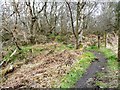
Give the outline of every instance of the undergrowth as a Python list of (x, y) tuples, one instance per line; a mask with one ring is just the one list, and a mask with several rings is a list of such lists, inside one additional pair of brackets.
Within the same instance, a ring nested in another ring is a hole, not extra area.
[(74, 46), (71, 44), (64, 45), (64, 44), (59, 43), (59, 45), (55, 47), (53, 46), (55, 45), (48, 46), (50, 47), (43, 46), (39, 46), (39, 45), (36, 47), (35, 48), (33, 44), (33, 46), (27, 45), (29, 46), (21, 46), (21, 50), (17, 50), (15, 54), (11, 57), (10, 57), (12, 53), (13, 53), (16, 48), (14, 46), (12, 47), (11, 48), (9, 51), (8, 50), (6, 56), (4, 56), (3, 60), (8, 63), (11, 63), (12, 61), (12, 63), (16, 61), (17, 59), (17, 61), (20, 60), (27, 60), (27, 58), (30, 59), (27, 57), (33, 57), (40, 54), (43, 54), (44, 51), (48, 51), (53, 49), (53, 50), (57, 52), (65, 50), (74, 50)]

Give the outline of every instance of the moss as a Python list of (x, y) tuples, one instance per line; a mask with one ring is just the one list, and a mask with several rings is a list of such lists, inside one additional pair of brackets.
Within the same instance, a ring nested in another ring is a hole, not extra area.
[(107, 88), (107, 84), (102, 82), (103, 81), (97, 81), (96, 84), (98, 86), (100, 86), (100, 88)]
[(98, 50), (98, 47), (96, 46), (89, 46), (85, 49), (88, 50)]

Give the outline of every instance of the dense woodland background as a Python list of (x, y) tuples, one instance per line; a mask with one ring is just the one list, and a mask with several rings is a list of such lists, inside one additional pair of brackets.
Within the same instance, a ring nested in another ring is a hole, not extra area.
[[(120, 9), (119, 8), (119, 5), (117, 8), (117, 2), (94, 2), (90, 1), (82, 2), (83, 1), (76, 3), (78, 2), (35, 2), (35, 0), (34, 0), (30, 2), (29, 0), (24, 2), (17, 2), (13, 1), (5, 2), (3, 0), (3, 4), (1, 6), (1, 17), (2, 23), (1, 21), (2, 28), (1, 26), (3, 48), (5, 46), (16, 45), (16, 46), (19, 50), (21, 45), (35, 44), (44, 43), (48, 42), (53, 41), (56, 39), (61, 39), (59, 40), (66, 44), (70, 44), (71, 43), (76, 45), (76, 48), (79, 48), (79, 45), (86, 41), (82, 39), (90, 34), (94, 34), (98, 36), (100, 38), (104, 38), (105, 45), (106, 47), (106, 39), (110, 39), (105, 37), (108, 35), (106, 34), (113, 33), (114, 36), (118, 34), (118, 29), (119, 29), (117, 24), (119, 24), (119, 10), (118, 12), (116, 8)], [(71, 36), (73, 40), (72, 42), (71, 40)]]
[(0, 50), (1, 50), (1, 54), (0, 67), (5, 67), (11, 63), (14, 64), (16, 57), (18, 61), (21, 60), (29, 58), (35, 53), (34, 50), (38, 47), (34, 47), (28, 49), (27, 54), (22, 52), (27, 49), (24, 47), (28, 47), (38, 45), (43, 45), (42, 47), (50, 48), (52, 47), (46, 45), (49, 44), (54, 44), (53, 50), (50, 50), (49, 53), (51, 53), (58, 47), (57, 44), (60, 43), (70, 48), (76, 49), (80, 50), (80, 48), (82, 53), (86, 47), (91, 46), (96, 46), (99, 48), (104, 47), (112, 49), (112, 51), (117, 54), (116, 55), (119, 62), (120, 58), (120, 2), (101, 2), (86, 0), (79, 0), (79, 2), (71, 2), (67, 1), (61, 2), (38, 1), (34, 0), (27, 0), (16, 2), (16, 0), (9, 0), (11, 1), (2, 0), (0, 4), (0, 20), (1, 18), (0, 24), (1, 44), (2, 48)]

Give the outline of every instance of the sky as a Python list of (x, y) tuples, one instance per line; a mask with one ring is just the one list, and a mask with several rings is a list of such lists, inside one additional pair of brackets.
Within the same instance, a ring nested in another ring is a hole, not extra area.
[[(120, 0), (83, 0), (86, 1), (90, 1), (103, 2), (116, 2), (120, 1)], [(48, 2), (54, 2), (52, 1), (61, 2), (65, 2), (65, 0), (51, 0), (47, 0)], [(5, 1), (10, 2), (14, 1), (12, 0), (0, 0), (0, 4), (1, 3)], [(76, 2), (81, 0), (66, 0), (67, 1), (72, 2)], [(43, 2), (46, 1), (46, 0), (35, 0), (35, 1), (39, 2)], [(14, 0), (16, 1), (22, 2), (26, 0)], [(33, 1), (33, 0), (29, 0), (32, 1)]]
[[(86, 1), (90, 1), (93, 2), (91, 1), (100, 2), (116, 2), (120, 1), (120, 0), (83, 0)], [(35, 0), (37, 2), (46, 2), (44, 1), (53, 2), (53, 1), (60, 2), (65, 2), (65, 0), (39, 0)], [(0, 7), (1, 9), (1, 5), (6, 1), (7, 2), (12, 2), (13, 0), (0, 0)], [(67, 1), (72, 2), (76, 2), (81, 0), (66, 0)], [(22, 2), (27, 1), (29, 0), (15, 0), (16, 1)], [(30, 0), (32, 2), (34, 0)]]

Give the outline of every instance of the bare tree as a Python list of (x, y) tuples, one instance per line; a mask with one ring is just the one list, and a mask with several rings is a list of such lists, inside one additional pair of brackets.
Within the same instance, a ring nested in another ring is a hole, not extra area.
[[(35, 41), (34, 31), (33, 26), (34, 28), (34, 25), (38, 18), (35, 14), (35, 10), (34, 6), (35, 2), (33, 0), (33, 8), (32, 8), (30, 0), (27, 2), (25, 2), (28, 8), (29, 8), (30, 22), (30, 42), (34, 44), (35, 43), (34, 39)], [(46, 5), (46, 1), (45, 3), (42, 8), (42, 9), (37, 12), (38, 14), (42, 12)]]

